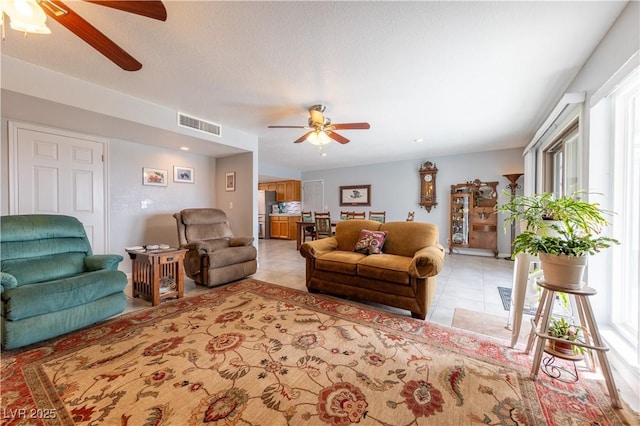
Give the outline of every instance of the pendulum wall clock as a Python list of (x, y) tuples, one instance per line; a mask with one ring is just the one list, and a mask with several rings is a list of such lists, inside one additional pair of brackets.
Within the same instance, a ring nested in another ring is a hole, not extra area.
[(428, 161), (421, 165), (419, 172), (421, 185), (420, 205), (430, 212), (431, 208), (437, 206), (436, 195), (436, 175), (438, 170), (434, 163)]

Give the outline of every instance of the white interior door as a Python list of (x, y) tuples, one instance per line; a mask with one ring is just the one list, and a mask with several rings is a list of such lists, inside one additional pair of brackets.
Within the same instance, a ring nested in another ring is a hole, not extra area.
[(302, 211), (323, 212), (327, 211), (324, 202), (324, 180), (314, 180), (310, 181), (302, 181), (302, 193), (303, 197)]
[(28, 124), (9, 122), (10, 142), (10, 180), (10, 213), (15, 214), (62, 214), (76, 217), (83, 223), (94, 253), (101, 254), (106, 252), (105, 175), (104, 158), (106, 141), (102, 139)]

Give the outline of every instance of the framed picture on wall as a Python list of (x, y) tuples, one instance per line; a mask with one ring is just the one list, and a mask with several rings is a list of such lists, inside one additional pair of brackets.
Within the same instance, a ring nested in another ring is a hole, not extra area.
[(194, 183), (194, 169), (189, 167), (178, 166), (174, 166), (174, 182), (187, 183)]
[(143, 185), (160, 186), (167, 186), (168, 174), (167, 170), (158, 169), (154, 168), (148, 168), (144, 167), (143, 170)]
[(355, 185), (353, 186), (340, 186), (340, 206), (371, 206), (371, 185)]
[(225, 190), (229, 192), (230, 191), (235, 191), (235, 182), (236, 176), (235, 172), (227, 172), (225, 176), (226, 180), (225, 186)]

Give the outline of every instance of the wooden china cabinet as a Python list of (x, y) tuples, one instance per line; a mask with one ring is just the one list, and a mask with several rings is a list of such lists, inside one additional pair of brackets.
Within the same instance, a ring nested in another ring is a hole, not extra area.
[(449, 250), (450, 254), (456, 249), (481, 249), (493, 251), (496, 258), (498, 254), (497, 243), (497, 216), (495, 209), (497, 202), (497, 188), (498, 182), (484, 182), (477, 180), (451, 185), (449, 243)]

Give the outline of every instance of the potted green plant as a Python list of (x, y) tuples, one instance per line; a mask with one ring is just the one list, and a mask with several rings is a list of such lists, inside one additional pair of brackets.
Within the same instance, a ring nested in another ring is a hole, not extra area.
[(582, 326), (577, 326), (568, 322), (564, 317), (557, 318), (553, 317), (548, 329), (548, 335), (558, 339), (562, 339), (562, 341), (554, 340), (549, 340), (549, 345), (553, 351), (560, 354), (569, 355), (583, 355), (586, 351), (584, 347), (575, 345), (572, 343), (585, 343), (580, 334), (585, 330)]
[(609, 223), (605, 216), (613, 213), (601, 208), (598, 203), (591, 203), (581, 199), (588, 194), (582, 190), (570, 195), (559, 197), (549, 192), (527, 196), (516, 196), (506, 203), (496, 207), (499, 212), (505, 213), (504, 220), (505, 228), (513, 222), (520, 222), (522, 232), (515, 237), (513, 243), (513, 257), (519, 253), (526, 253), (539, 256), (545, 282), (571, 289), (579, 289), (583, 286), (582, 278), (588, 256), (619, 242), (614, 239), (603, 235), (602, 231)]

